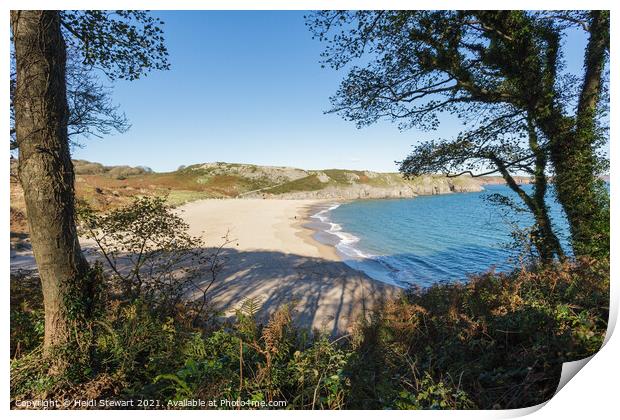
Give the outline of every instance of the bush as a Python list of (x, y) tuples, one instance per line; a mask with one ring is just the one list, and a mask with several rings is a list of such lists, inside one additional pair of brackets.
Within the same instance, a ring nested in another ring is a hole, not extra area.
[(44, 328), (44, 314), (42, 300), (42, 295), (39, 278), (32, 272), (21, 271), (17, 273), (12, 273), (10, 279), (10, 345), (11, 357), (16, 359), (35, 350), (43, 340)]
[[(82, 203), (79, 212), (81, 233), (86, 237), (95, 241), (110, 270), (109, 289), (116, 299), (123, 299), (129, 301), (141, 300), (163, 316), (173, 316), (181, 309), (187, 313), (191, 309), (199, 312), (206, 309), (206, 296), (222, 267), (221, 247), (214, 250), (206, 249), (201, 238), (188, 235), (188, 226), (166, 201), (166, 197), (136, 197), (130, 205), (102, 214), (96, 212), (86, 204)], [(196, 294), (202, 299), (198, 302), (184, 298)]]
[[(410, 394), (419, 396), (420, 390), (434, 384), (436, 390), (450, 386), (452, 398), (442, 401), (446, 407), (515, 408), (535, 405), (550, 399), (557, 387), (562, 363), (591, 356), (602, 346), (607, 327), (609, 294), (609, 263), (584, 260), (577, 263), (564, 263), (533, 271), (520, 271), (510, 275), (490, 273), (473, 278), (467, 284), (439, 285), (423, 291), (412, 291), (400, 301), (392, 302), (369, 323), (362, 327), (362, 340), (355, 353), (366, 356), (358, 358), (352, 372), (356, 372), (354, 382), (359, 389), (355, 390), (353, 405), (376, 408)], [(413, 407), (420, 399), (416, 397)]]
[(165, 400), (180, 400), (195, 398), (236, 401), (240, 400), (260, 402), (288, 401), (287, 408), (344, 408), (349, 381), (344, 374), (344, 368), (351, 354), (321, 334), (311, 341), (307, 340), (306, 332), (292, 327), (292, 309), (286, 305), (274, 314), (266, 326), (257, 324), (253, 316), (242, 310), (237, 313), (237, 322), (230, 328), (222, 328), (204, 338), (198, 334), (193, 335), (184, 348), (183, 367), (173, 374), (161, 374), (154, 381), (162, 386), (159, 397)]

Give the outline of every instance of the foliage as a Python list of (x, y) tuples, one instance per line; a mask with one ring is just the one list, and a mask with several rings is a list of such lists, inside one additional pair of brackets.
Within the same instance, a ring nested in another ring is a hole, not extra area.
[[(257, 407), (270, 408), (269, 402), (287, 401), (287, 408), (425, 409), (516, 408), (540, 403), (552, 397), (558, 382), (561, 363), (593, 355), (602, 345), (607, 326), (609, 295), (609, 263), (604, 261), (583, 260), (575, 263), (558, 264), (535, 271), (522, 270), (508, 275), (489, 273), (472, 278), (467, 284), (438, 285), (425, 290), (412, 290), (375, 313), (371, 319), (361, 320), (352, 334), (334, 339), (318, 332), (311, 333), (294, 325), (295, 303), (281, 307), (264, 326), (254, 319), (261, 302), (253, 299), (240, 302), (235, 319), (204, 329), (184, 320), (184, 311), (173, 317), (163, 318), (143, 301), (108, 300), (104, 311), (92, 325), (95, 338), (91, 366), (70, 377), (51, 378), (37, 361), (37, 351), (18, 353), (11, 363), (11, 400), (44, 396), (51, 398), (153, 399), (161, 402), (161, 408), (184, 408), (183, 403), (195, 398), (233, 402), (216, 408), (236, 408), (234, 402), (249, 401)], [(18, 290), (31, 285), (13, 280), (13, 296), (15, 311), (26, 306), (19, 303), (29, 295)], [(12, 323), (12, 345), (23, 338), (24, 330)]]
[[(391, 400), (398, 389), (416, 394), (419, 381), (430, 375), (433, 379), (453, 387), (453, 397), (464, 391), (468, 402), (465, 406), (512, 408), (534, 405), (549, 399), (555, 391), (563, 362), (580, 359), (594, 354), (602, 345), (607, 325), (609, 297), (609, 267), (607, 262), (582, 261), (577, 264), (559, 264), (532, 272), (523, 270), (510, 275), (498, 275), (491, 273), (472, 278), (466, 285), (438, 285), (421, 292), (412, 291), (403, 300), (390, 303), (366, 328), (364, 336), (373, 338), (361, 344), (361, 348), (372, 353), (373, 366), (363, 359), (359, 364), (380, 372), (372, 383), (362, 382), (362, 395), (373, 395), (372, 388), (385, 390), (378, 400)], [(374, 404), (372, 398), (366, 398), (367, 404)], [(371, 376), (364, 372), (360, 376)]]
[[(110, 80), (119, 79), (133, 80), (145, 75), (152, 70), (165, 70), (169, 68), (167, 57), (168, 53), (164, 43), (162, 21), (151, 16), (146, 11), (91, 11), (85, 10), (73, 11), (65, 10), (59, 12), (64, 40), (67, 45), (66, 60), (66, 96), (69, 113), (67, 124), (69, 138), (72, 146), (80, 146), (79, 138), (100, 137), (114, 133), (125, 133), (130, 127), (127, 118), (111, 100), (112, 89), (100, 81), (97, 71), (102, 71)], [(15, 97), (16, 77), (15, 58), (13, 48), (11, 52), (10, 93), (10, 144), (11, 150), (19, 148), (16, 137), (14, 103), (20, 99)]]
[(42, 296), (39, 284), (40, 280), (34, 273), (22, 271), (11, 275), (10, 290), (10, 305), (11, 357), (17, 358), (34, 350), (43, 340), (44, 330)]
[(94, 240), (111, 270), (109, 282), (111, 295), (131, 301), (142, 300), (165, 316), (173, 315), (180, 305), (188, 305), (185, 297), (193, 295), (201, 297), (200, 306), (193, 308), (199, 311), (206, 308), (206, 294), (215, 281), (222, 267), (221, 247), (211, 251), (205, 248), (202, 239), (188, 234), (188, 226), (166, 201), (166, 197), (136, 197), (130, 205), (113, 210), (105, 214), (98, 213), (85, 203), (79, 208), (80, 226), (85, 237)]
[[(163, 36), (163, 21), (155, 18), (144, 11), (121, 11), (81, 10), (73, 11), (65, 10), (60, 12), (63, 37), (67, 45), (66, 62), (66, 94), (69, 116), (67, 123), (68, 133), (72, 146), (80, 146), (79, 138), (100, 137), (111, 134), (125, 132), (131, 127), (125, 115), (119, 111), (119, 106), (111, 101), (112, 88), (101, 82), (98, 72), (102, 72), (109, 80), (122, 79), (133, 80), (146, 75), (151, 70), (169, 70), (168, 55)], [(10, 110), (11, 121), (10, 138), (11, 150), (19, 147), (15, 136), (15, 121), (14, 102), (19, 99), (15, 97), (16, 76), (14, 50), (11, 55), (10, 92), (11, 105)]]
[(164, 22), (145, 11), (129, 10), (106, 11), (102, 10), (67, 10), (61, 12), (61, 22), (63, 30), (63, 35), (68, 45), (78, 50), (83, 64), (100, 68), (111, 79), (121, 79), (134, 80), (146, 75), (150, 70), (169, 70), (168, 53), (164, 42), (162, 26)]
[[(446, 114), (453, 114), (465, 127), (454, 139), (436, 139), (416, 145), (410, 155), (400, 163), (400, 170), (408, 176), (440, 172), (452, 176), (461, 173), (483, 175), (498, 172), (523, 200), (537, 220), (536, 232), (542, 238), (541, 257), (547, 261), (555, 254), (562, 259), (563, 253), (547, 219), (544, 190), (549, 172), (554, 174), (558, 199), (564, 208), (570, 227), (575, 254), (606, 258), (609, 254), (609, 230), (608, 195), (604, 189), (597, 188), (596, 178), (606, 166), (597, 152), (608, 141), (607, 114), (607, 70), (609, 46), (609, 11), (570, 11), (548, 12), (506, 11), (319, 11), (307, 18), (307, 24), (315, 37), (324, 42), (323, 63), (337, 69), (350, 68), (334, 97), (331, 110), (362, 127), (387, 118), (401, 127), (435, 130)], [(575, 75), (566, 70), (562, 42), (570, 27), (584, 30), (589, 37), (584, 56), (583, 75)], [(534, 178), (537, 191), (530, 197), (514, 181), (514, 175), (524, 172)]]

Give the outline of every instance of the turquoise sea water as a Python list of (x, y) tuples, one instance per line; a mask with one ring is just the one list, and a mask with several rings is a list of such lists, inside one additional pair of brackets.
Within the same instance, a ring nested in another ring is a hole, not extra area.
[[(511, 270), (518, 262), (518, 253), (506, 247), (511, 241), (512, 221), (523, 227), (531, 225), (531, 217), (527, 214), (506, 213), (504, 209), (488, 202), (485, 197), (497, 192), (514, 198), (518, 204), (518, 198), (508, 187), (501, 185), (486, 186), (484, 192), (415, 197), (411, 199), (379, 200), (362, 200), (333, 206), (323, 209), (313, 216), (317, 224), (321, 226), (317, 238), (334, 245), (346, 263), (378, 280), (404, 287), (415, 284), (424, 287), (439, 282), (467, 280), (467, 274), (483, 272), (493, 267), (498, 271)], [(551, 204), (550, 212), (562, 240), (566, 244), (567, 225), (560, 207), (554, 200), (550, 200)]]

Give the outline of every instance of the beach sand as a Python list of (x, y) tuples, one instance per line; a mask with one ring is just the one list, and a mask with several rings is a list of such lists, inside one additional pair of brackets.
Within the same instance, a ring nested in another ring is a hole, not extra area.
[(226, 200), (203, 200), (190, 203), (180, 208), (181, 215), (189, 225), (191, 235), (201, 235), (208, 247), (219, 247), (227, 236), (229, 243), (222, 248), (225, 261), (223, 270), (209, 292), (212, 303), (230, 316), (246, 298), (258, 298), (262, 305), (258, 315), (263, 321), (283, 304), (295, 302), (296, 320), (299, 326), (316, 328), (334, 335), (345, 334), (360, 316), (380, 307), (385, 300), (396, 296), (400, 289), (371, 279), (362, 272), (352, 269), (341, 261), (335, 249), (312, 238), (313, 231), (305, 226), (312, 209), (324, 203), (318, 200), (290, 200), (230, 199)]
[[(306, 226), (310, 221), (309, 216), (330, 203), (317, 200), (211, 199), (192, 202), (179, 208), (179, 213), (188, 224), (191, 235), (202, 237), (207, 248), (217, 248), (224, 244), (221, 251), (223, 268), (210, 288), (208, 294), (211, 304), (227, 316), (232, 316), (246, 298), (257, 298), (262, 306), (256, 317), (262, 322), (268, 321), (269, 315), (285, 304), (294, 304), (295, 321), (300, 327), (316, 328), (332, 335), (345, 334), (361, 316), (379, 308), (385, 300), (397, 296), (401, 289), (372, 279), (342, 262), (333, 246), (320, 243), (313, 238), (314, 231)], [(37, 269), (30, 248), (20, 249), (11, 247), (11, 271)], [(82, 249), (89, 260), (101, 258), (92, 241), (80, 239)], [(204, 286), (212, 280), (206, 269), (202, 282)]]

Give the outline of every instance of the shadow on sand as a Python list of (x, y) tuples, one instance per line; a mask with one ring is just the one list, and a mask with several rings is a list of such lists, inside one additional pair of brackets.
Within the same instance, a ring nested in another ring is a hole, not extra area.
[(257, 316), (260, 321), (265, 322), (272, 313), (285, 304), (294, 303), (296, 316), (296, 322), (299, 326), (319, 329), (335, 336), (345, 333), (359, 317), (381, 307), (386, 299), (397, 296), (401, 289), (371, 279), (363, 273), (353, 269), (341, 262), (270, 251), (239, 251), (229, 248), (223, 250), (224, 266), (208, 293), (211, 303), (228, 315), (232, 315), (245, 299), (254, 298), (260, 301), (261, 309)]
[[(257, 299), (260, 303), (260, 309), (256, 316), (259, 322), (267, 322), (270, 315), (286, 304), (294, 303), (295, 322), (299, 327), (318, 329), (335, 336), (347, 333), (352, 324), (364, 314), (369, 315), (374, 309), (379, 309), (385, 300), (398, 295), (401, 289), (372, 279), (342, 262), (271, 251), (239, 251), (232, 248), (224, 248), (221, 252), (223, 268), (209, 289), (207, 296), (211, 305), (226, 316), (232, 316), (247, 298)], [(22, 249), (11, 249), (11, 272), (37, 270), (30, 245)], [(101, 260), (107, 272), (108, 266), (99, 251), (91, 246), (83, 246), (83, 251), (89, 261)], [(210, 272), (205, 266), (204, 275), (196, 282), (201, 286), (206, 286), (212, 279)], [(132, 268), (119, 259), (117, 268), (122, 272)], [(202, 292), (195, 292), (189, 297), (202, 298)]]

